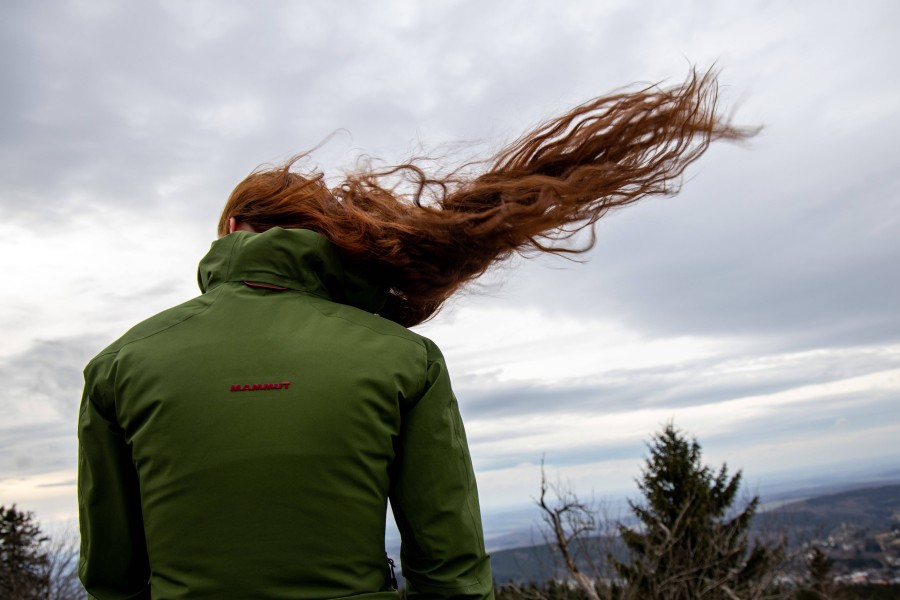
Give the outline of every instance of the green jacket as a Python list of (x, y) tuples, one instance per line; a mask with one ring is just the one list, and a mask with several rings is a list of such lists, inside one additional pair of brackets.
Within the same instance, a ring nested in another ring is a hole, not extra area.
[(484, 548), (476, 487), (464, 432), (443, 357), (433, 342), (374, 314), (384, 301), (386, 290), (372, 284), (344, 262), (325, 238), (311, 231), (274, 229), (262, 234), (238, 232), (216, 241), (198, 269), (201, 296), (142, 322), (94, 358), (85, 369), (86, 382), (79, 418), (79, 503), (82, 542), (79, 574), (90, 596), (98, 599), (359, 598), (369, 600), (396, 598), (384, 549), (386, 507), (389, 498), (402, 538), (401, 562), (413, 598), (492, 598), (490, 562)]

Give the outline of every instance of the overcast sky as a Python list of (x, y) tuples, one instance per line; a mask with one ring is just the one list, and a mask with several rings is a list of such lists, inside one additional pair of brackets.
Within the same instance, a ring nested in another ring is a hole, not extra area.
[(321, 144), (311, 160), (334, 179), (366, 155), (391, 164), (420, 153), (487, 156), (537, 123), (589, 98), (633, 82), (682, 81), (692, 65), (721, 68), (722, 98), (740, 122), (765, 128), (749, 145), (716, 145), (688, 171), (681, 196), (638, 204), (601, 221), (597, 246), (581, 264), (555, 257), (512, 262), (463, 295), (422, 329), (446, 354), (465, 419), (489, 534), (498, 528), (491, 516), (527, 504), (538, 489), (540, 460), (585, 494), (632, 495), (648, 437), (669, 419), (701, 439), (707, 461), (742, 468), (752, 489), (823, 476), (871, 476), (897, 468), (900, 451), (900, 85), (900, 5), (893, 1), (819, 2), (645, 0), (396, 2), (56, 1), (6, 0), (0, 10), (0, 266), (0, 502), (36, 511), (42, 520), (66, 520), (75, 514), (76, 424), (83, 364), (135, 322), (197, 294), (195, 268), (214, 236), (219, 211), (230, 189), (254, 167)]

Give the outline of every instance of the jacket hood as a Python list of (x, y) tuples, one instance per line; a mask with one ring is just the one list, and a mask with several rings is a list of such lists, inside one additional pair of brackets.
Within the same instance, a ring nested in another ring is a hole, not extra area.
[(374, 313), (381, 309), (387, 297), (388, 286), (378, 282), (374, 273), (365, 273), (361, 266), (342, 257), (334, 246), (322, 235), (306, 229), (284, 229), (276, 227), (262, 233), (238, 231), (214, 241), (209, 252), (201, 261), (198, 268), (198, 283), (203, 293), (227, 282), (249, 282), (301, 291)]

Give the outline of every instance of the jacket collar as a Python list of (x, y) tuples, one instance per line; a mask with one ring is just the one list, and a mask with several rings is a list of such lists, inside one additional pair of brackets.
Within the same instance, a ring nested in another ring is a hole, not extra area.
[(387, 286), (374, 282), (372, 273), (364, 274), (360, 267), (341, 257), (337, 250), (324, 236), (310, 230), (273, 228), (263, 233), (235, 232), (214, 241), (208, 254), (201, 260), (198, 270), (198, 283), (203, 293), (227, 282), (249, 282), (307, 292), (326, 299), (356, 307), (374, 314), (383, 306), (388, 290)]

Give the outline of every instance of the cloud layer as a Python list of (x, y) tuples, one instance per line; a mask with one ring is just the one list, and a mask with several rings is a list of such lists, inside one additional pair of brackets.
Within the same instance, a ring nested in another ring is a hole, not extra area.
[(0, 291), (0, 378), (0, 503), (17, 502), (48, 520), (74, 516), (75, 432), (81, 368), (88, 358), (136, 321), (195, 294), (194, 268), (213, 236), (218, 210), (233, 185), (255, 166), (321, 145), (307, 162), (335, 178), (367, 156), (390, 164), (423, 152), (456, 159), (487, 156), (537, 123), (590, 97), (635, 81), (678, 81), (693, 63), (722, 67), (722, 99), (740, 122), (764, 127), (748, 147), (716, 146), (688, 172), (682, 196), (631, 207), (600, 222), (598, 245), (583, 264), (552, 257), (512, 262), (458, 299), (423, 331), (441, 345), (454, 374), (486, 508), (493, 511), (527, 503), (537, 487), (540, 456), (583, 489), (629, 492), (649, 434), (669, 418), (699, 436), (711, 460), (744, 468), (752, 482), (775, 480), (785, 472), (828, 472), (851, 459), (875, 467), (900, 459), (895, 441), (900, 433), (900, 165), (892, 144), (900, 135), (900, 84), (894, 74), (900, 6), (884, 0), (851, 7), (809, 1), (776, 6), (766, 2), (569, 2), (564, 10), (548, 0), (513, 5), (441, 1), (264, 3), (155, 1), (130, 5), (109, 1), (7, 2), (0, 25), (0, 76), (6, 82), (0, 104), (0, 254), (6, 282)]

